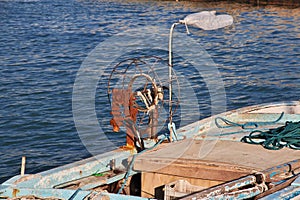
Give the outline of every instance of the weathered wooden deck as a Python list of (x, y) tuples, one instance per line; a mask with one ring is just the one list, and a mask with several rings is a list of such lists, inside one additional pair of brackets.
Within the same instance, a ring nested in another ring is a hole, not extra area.
[[(187, 139), (178, 142), (163, 144), (158, 147), (137, 156), (133, 168), (142, 173), (142, 197), (155, 197), (161, 186), (176, 181), (182, 180), (203, 188), (208, 188), (254, 174), (263, 174), (264, 180), (267, 184), (274, 183), (287, 179), (299, 173), (300, 165), (300, 151), (287, 148), (274, 151), (266, 149), (262, 146), (239, 142), (241, 138), (248, 135), (252, 131), (258, 129), (266, 131), (284, 125), (286, 121), (298, 122), (300, 119), (300, 106), (299, 102), (293, 102), (289, 103), (284, 103), (263, 105), (248, 107), (237, 110), (227, 112), (211, 118), (207, 118), (184, 127), (178, 130), (178, 135)], [(244, 124), (249, 124), (244, 128), (216, 119), (226, 119), (239, 125)]]
[[(258, 172), (264, 173), (268, 181), (273, 178), (283, 170), (288, 171), (290, 166), (295, 165), (299, 168), (300, 162), (299, 158), (300, 152), (287, 148), (276, 151), (267, 150), (260, 146), (230, 141), (223, 141), (221, 140), (216, 143), (215, 147), (208, 155), (203, 158), (198, 158), (201, 151), (203, 140), (196, 140), (190, 139), (167, 145), (141, 155), (135, 159), (134, 169), (144, 172), (142, 176), (144, 179), (142, 186), (144, 192), (154, 195), (154, 188), (158, 188), (164, 181), (164, 184), (180, 179), (189, 181), (189, 182), (205, 188)], [(272, 175), (268, 172), (273, 168), (278, 170), (271, 170)], [(284, 166), (288, 166), (286, 170)], [(146, 195), (144, 197), (150, 197)]]

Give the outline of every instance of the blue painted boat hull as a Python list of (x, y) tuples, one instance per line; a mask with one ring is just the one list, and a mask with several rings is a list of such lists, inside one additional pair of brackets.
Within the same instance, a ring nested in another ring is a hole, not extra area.
[[(45, 198), (52, 197), (59, 199), (102, 199), (106, 198), (115, 200), (124, 199), (138, 200), (149, 199), (146, 197), (140, 197), (106, 192), (102, 187), (123, 182), (125, 177), (129, 177), (144, 172), (140, 171), (129, 170), (132, 159), (136, 152), (131, 149), (119, 148), (119, 149), (77, 162), (32, 175), (17, 176), (13, 177), (0, 185), (0, 198), (10, 198), (26, 196), (33, 196)], [(231, 111), (207, 118), (181, 128), (177, 130), (178, 138), (191, 139), (220, 140), (238, 142), (241, 137), (249, 133), (249, 130), (238, 130), (236, 127), (227, 129), (220, 134), (213, 134), (217, 129), (214, 123), (214, 119), (218, 117), (223, 117), (232, 121), (243, 123), (251, 121), (262, 122), (268, 122), (278, 118), (280, 112), (285, 112), (281, 119), (275, 125), (266, 123), (264, 128), (274, 127), (289, 121), (300, 121), (300, 102), (286, 102), (282, 103), (276, 103), (253, 106), (237, 110)], [(300, 194), (300, 178), (297, 178), (292, 184), (262, 198), (263, 199), (290, 199)], [(274, 166), (274, 172), (282, 173), (286, 167), (291, 165)], [(249, 196), (241, 195), (239, 199), (249, 198)], [(258, 192), (256, 195), (262, 192)]]

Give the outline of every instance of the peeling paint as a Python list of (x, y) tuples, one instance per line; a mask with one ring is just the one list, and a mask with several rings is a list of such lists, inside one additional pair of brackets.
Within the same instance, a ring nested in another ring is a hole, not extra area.
[(17, 189), (14, 188), (12, 192), (12, 197), (17, 197), (17, 195), (20, 191), (21, 190)]

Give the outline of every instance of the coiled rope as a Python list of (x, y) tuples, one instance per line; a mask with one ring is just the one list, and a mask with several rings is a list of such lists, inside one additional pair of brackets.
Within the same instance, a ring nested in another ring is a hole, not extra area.
[(288, 122), (283, 126), (273, 129), (269, 129), (268, 131), (264, 131), (256, 130), (251, 132), (248, 136), (244, 136), (241, 140), (243, 142), (251, 144), (262, 145), (264, 148), (272, 150), (278, 150), (287, 147), (292, 148), (290, 149), (300, 150), (300, 121), (298, 122)]

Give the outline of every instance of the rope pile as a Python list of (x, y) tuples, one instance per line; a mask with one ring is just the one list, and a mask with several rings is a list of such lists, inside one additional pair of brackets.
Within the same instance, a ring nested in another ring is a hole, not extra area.
[(244, 136), (241, 140), (243, 142), (251, 144), (262, 145), (264, 148), (272, 150), (278, 150), (287, 147), (292, 148), (290, 149), (300, 150), (300, 121), (298, 122), (288, 122), (283, 126), (273, 129), (269, 129), (268, 131), (264, 131), (256, 130), (251, 132), (248, 136)]

